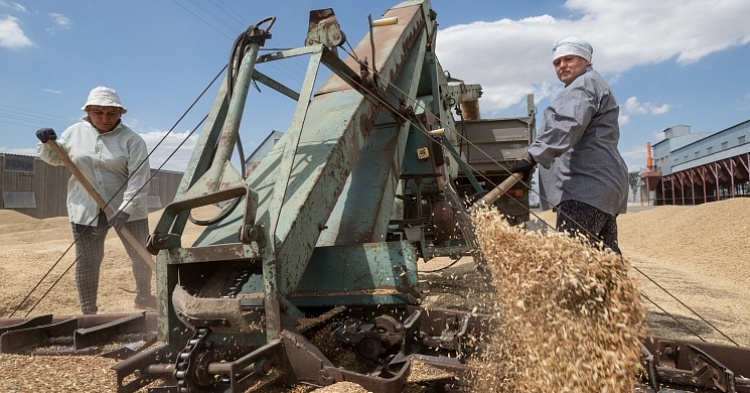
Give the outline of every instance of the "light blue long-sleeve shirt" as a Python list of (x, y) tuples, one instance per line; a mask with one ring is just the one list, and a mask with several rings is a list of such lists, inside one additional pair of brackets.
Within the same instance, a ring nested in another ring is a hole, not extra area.
[[(109, 204), (114, 213), (120, 210), (130, 215), (130, 220), (146, 219), (148, 215), (147, 200), (150, 171), (147, 146), (142, 137), (121, 122), (111, 131), (102, 134), (86, 119), (69, 127), (57, 138), (57, 142), (105, 202), (111, 200)], [(83, 225), (96, 225), (96, 218), (100, 210), (95, 200), (75, 177), (71, 176), (68, 184), (67, 205), (68, 215), (71, 222)], [(56, 154), (47, 144), (37, 143), (37, 150), (42, 160), (54, 166), (64, 165), (63, 161)]]
[(628, 176), (627, 167), (618, 150), (619, 134), (619, 107), (612, 92), (599, 73), (589, 66), (561, 92), (544, 112), (540, 130), (527, 152), (539, 163), (540, 193), (541, 205), (544, 210), (550, 209), (567, 200), (574, 200), (586, 203), (606, 213), (614, 215), (626, 212), (628, 191)]

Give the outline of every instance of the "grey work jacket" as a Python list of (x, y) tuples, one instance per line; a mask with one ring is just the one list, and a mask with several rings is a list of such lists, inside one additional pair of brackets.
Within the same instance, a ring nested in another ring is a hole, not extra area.
[(618, 118), (619, 107), (611, 90), (599, 73), (589, 66), (559, 94), (544, 112), (541, 126), (536, 139), (529, 148), (528, 152), (539, 163), (540, 193), (542, 210), (548, 210), (567, 200), (575, 200), (591, 205), (608, 214), (615, 215), (626, 212), (628, 191), (628, 174), (627, 167), (618, 150), (619, 132)]

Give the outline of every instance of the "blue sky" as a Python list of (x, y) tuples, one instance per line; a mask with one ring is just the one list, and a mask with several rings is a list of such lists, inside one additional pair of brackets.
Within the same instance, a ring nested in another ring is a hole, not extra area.
[[(750, 119), (750, 31), (747, 27), (749, 1), (654, 0), (572, 0), (566, 1), (496, 0), (459, 1), (433, 0), (439, 26), (436, 52), (443, 67), (455, 77), (483, 85), (482, 118), (524, 116), (526, 94), (534, 93), (540, 113), (562, 87), (551, 66), (551, 45), (556, 39), (575, 34), (590, 40), (594, 48), (593, 65), (610, 83), (621, 106), (621, 151), (632, 172), (645, 166), (646, 144), (659, 141), (663, 130), (674, 125), (690, 125), (693, 132), (716, 132)], [(267, 48), (289, 48), (303, 45), (310, 10), (332, 7), (352, 47), (366, 35), (368, 13), (375, 20), (398, 1), (291, 0), (285, 1), (210, 0), (110, 1), (76, 0), (44, 1), (0, 1), (0, 152), (35, 155), (35, 129), (50, 126), (60, 132), (83, 116), (81, 109), (90, 88), (102, 85), (116, 89), (129, 110), (122, 121), (141, 134), (152, 149), (162, 139), (226, 63), (235, 38), (249, 26), (268, 16), (277, 16)], [(184, 170), (195, 137), (184, 139), (210, 109), (218, 87), (215, 83), (152, 155), (152, 167), (159, 167), (181, 142), (184, 147), (163, 165), (165, 169)], [(291, 120), (284, 106), (251, 98), (240, 130), (244, 149), (249, 155), (272, 130), (285, 131)], [(293, 66), (276, 70), (281, 81), (300, 84), (306, 62), (301, 60)]]

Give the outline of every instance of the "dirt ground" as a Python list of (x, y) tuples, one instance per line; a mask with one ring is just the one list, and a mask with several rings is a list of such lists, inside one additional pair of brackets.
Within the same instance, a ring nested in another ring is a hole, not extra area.
[[(750, 242), (747, 236), (750, 225), (750, 198), (737, 198), (729, 200), (691, 207), (662, 206), (653, 208), (634, 205), (629, 213), (618, 218), (620, 243), (625, 257), (630, 260), (648, 309), (647, 324), (652, 335), (696, 339), (750, 346), (750, 328), (746, 322), (750, 319)], [(70, 227), (66, 217), (37, 220), (12, 211), (0, 210), (0, 314), (0, 318), (47, 314), (75, 314), (80, 313), (73, 276), (74, 252)], [(134, 282), (126, 253), (113, 231), (108, 237), (100, 284), (99, 313), (132, 312)], [(466, 296), (470, 285), (458, 278), (475, 269), (470, 258), (464, 258), (451, 266), (446, 258), (419, 263), (421, 281), (430, 295), (426, 301), (441, 304), (452, 303), (469, 307), (477, 300)], [(42, 386), (57, 386), (56, 391), (89, 391), (76, 372), (56, 371), (54, 363), (46, 362), (43, 367), (37, 359), (0, 355), (0, 368), (3, 374), (0, 390), (11, 392), (33, 391), (22, 387), (29, 379), (7, 379), (12, 375), (36, 375), (36, 392)], [(106, 374), (109, 365), (84, 360), (77, 368), (81, 375)], [(536, 213), (528, 228), (543, 231), (547, 222), (554, 222), (554, 213)], [(186, 245), (199, 235), (200, 229), (189, 224), (184, 237)], [(197, 216), (210, 217), (215, 211), (212, 207), (195, 212)], [(158, 222), (161, 212), (153, 212), (150, 217), (151, 228)]]

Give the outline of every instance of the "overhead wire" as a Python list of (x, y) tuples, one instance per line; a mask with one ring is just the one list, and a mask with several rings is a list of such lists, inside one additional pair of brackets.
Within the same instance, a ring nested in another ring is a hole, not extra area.
[[(36, 111), (0, 104), (0, 122), (27, 127), (34, 127), (39, 128), (43, 124), (48, 126), (65, 127), (70, 124), (71, 119), (66, 118), (59, 116), (51, 115)], [(2, 120), (4, 119), (9, 119), (14, 121)]]
[(210, 27), (215, 30), (219, 33), (229, 38), (233, 38), (233, 37), (215, 26), (215, 25), (211, 23), (198, 14), (186, 7), (178, 1), (176, 0), (172, 0), (173, 4), (174, 3), (187, 12), (193, 15), (200, 20)]
[[(197, 18), (203, 23), (225, 36), (235, 39), (243, 34), (251, 24), (245, 16), (220, 0), (212, 0), (208, 2), (216, 7), (212, 8), (195, 0), (190, 0), (188, 4), (183, 4), (175, 0), (171, 0), (177, 5)], [(277, 78), (278, 82), (288, 85), (302, 86), (303, 80), (299, 77), (300, 70), (304, 70), (307, 66), (303, 64), (301, 59), (295, 57), (281, 63), (270, 71), (276, 74), (268, 74), (269, 77)], [(265, 47), (258, 48), (263, 52), (273, 52), (285, 50), (289, 47), (281, 43), (272, 36), (266, 40), (275, 48)], [(245, 156), (241, 142), (237, 148), (241, 156)], [(264, 65), (256, 63), (256, 69), (263, 69)], [(223, 14), (229, 18), (222, 18)], [(260, 89), (256, 83), (255, 88)]]
[(234, 27), (229, 24), (225, 19), (219, 17), (214, 13), (210, 10), (202, 5), (198, 1), (194, 0), (189, 0), (189, 2), (193, 4), (205, 14), (209, 16), (213, 20), (217, 22), (221, 25), (225, 27), (230, 31), (234, 30)]
[[(59, 128), (64, 128), (71, 124), (71, 119), (47, 114), (40, 112), (4, 105), (0, 105), (0, 123), (10, 124), (27, 127), (37, 128), (43, 126), (49, 126)], [(234, 38), (234, 31), (244, 29), (236, 29), (209, 9), (194, 0), (189, 1), (199, 10), (191, 9), (180, 2), (176, 0), (172, 0), (176, 5), (197, 18), (206, 25), (226, 37)], [(230, 12), (224, 12), (228, 15), (237, 21)], [(202, 15), (208, 15), (209, 19), (203, 17)], [(215, 21), (219, 24), (212, 23), (211, 20)], [(215, 0), (210, 2), (216, 4)], [(224, 8), (229, 8), (225, 4)], [(230, 35), (227, 30), (232, 32)]]
[[(207, 7), (194, 0), (189, 1), (198, 8), (198, 11), (188, 9), (180, 4), (181, 7), (197, 17), (201, 14), (209, 15), (209, 17), (228, 29), (231, 33), (231, 38), (237, 37), (238, 32), (243, 32), (252, 24), (247, 18), (241, 17), (242, 13), (238, 12), (221, 1), (217, 0), (209, 0), (210, 3), (214, 5), (219, 12), (214, 12)], [(306, 67), (298, 60), (289, 63), (283, 62), (280, 67), (279, 71), (291, 80), (301, 85), (302, 80), (298, 77), (299, 73), (286, 73), (287, 69), (292, 69), (292, 71), (298, 71)], [(278, 51), (287, 49), (295, 46), (284, 45), (272, 36), (266, 40), (275, 46), (275, 48), (261, 48), (260, 51)], [(226, 19), (221, 18), (217, 13), (221, 13), (226, 15), (238, 24), (229, 23)], [(210, 26), (215, 26), (200, 16), (199, 19)]]
[(219, 9), (223, 12), (229, 17), (238, 23), (243, 26), (248, 26), (251, 22), (248, 20), (243, 18), (242, 20), (238, 19), (241, 14), (223, 2), (219, 0), (209, 0), (209, 2), (215, 5)]

